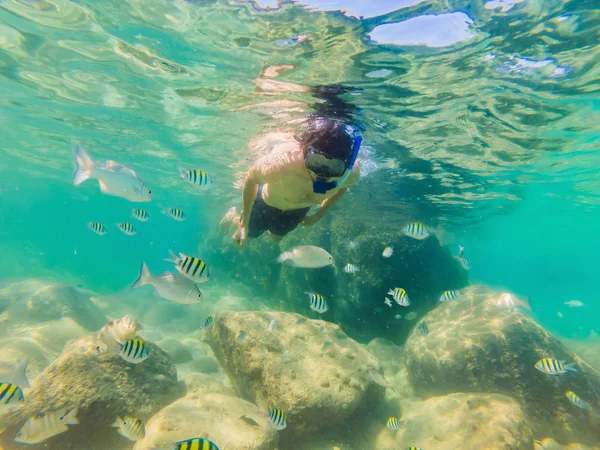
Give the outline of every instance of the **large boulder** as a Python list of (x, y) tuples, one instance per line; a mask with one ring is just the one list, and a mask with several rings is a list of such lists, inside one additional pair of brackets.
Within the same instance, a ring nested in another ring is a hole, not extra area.
[(148, 450), (154, 448), (167, 448), (170, 443), (194, 437), (204, 437), (214, 442), (220, 449), (251, 450), (274, 450), (277, 446), (279, 436), (276, 430), (269, 425), (266, 413), (253, 404), (235, 396), (232, 391), (211, 377), (201, 374), (186, 377), (187, 395), (164, 408), (150, 419), (146, 426), (146, 435), (144, 439), (137, 441), (134, 450)]
[(79, 408), (78, 417), (81, 425), (70, 427), (69, 431), (49, 439), (40, 444), (29, 447), (33, 449), (56, 450), (67, 448), (106, 448), (117, 449), (130, 447), (130, 443), (119, 435), (111, 426), (117, 416), (129, 415), (145, 421), (154, 413), (184, 394), (185, 387), (178, 383), (176, 370), (164, 351), (148, 341), (150, 356), (144, 361), (135, 365), (127, 362), (117, 355), (97, 352), (95, 335), (72, 342), (66, 346), (62, 354), (33, 381), (31, 390), (26, 392), (23, 407), (8, 412), (1, 418), (7, 429), (0, 437), (0, 445), (10, 446), (17, 431), (29, 417), (62, 408)]
[[(216, 315), (207, 336), (208, 341), (221, 364), (240, 396), (256, 404), (265, 412), (271, 407), (279, 407), (287, 413), (288, 428), (281, 433), (287, 436), (316, 431), (346, 419), (362, 405), (376, 400), (382, 395), (383, 389), (373, 381), (368, 372), (379, 370), (377, 361), (367, 350), (346, 335), (337, 325), (319, 320), (311, 320), (294, 313), (233, 312), (225, 311)], [(269, 332), (270, 320), (275, 320), (274, 332)]]
[[(493, 300), (500, 294), (481, 287), (467, 289), (461, 298), (449, 304), (444, 304), (428, 314), (425, 319), (430, 333), (425, 337), (415, 329), (411, 334), (405, 347), (406, 361), (410, 382), (420, 396), (436, 396), (459, 392), (495, 392), (508, 395), (519, 401), (536, 433), (544, 434), (551, 429), (553, 438), (566, 442), (577, 440), (586, 444), (600, 442), (600, 430), (591, 426), (585, 411), (571, 404), (565, 395), (568, 390), (573, 391), (595, 408), (600, 407), (600, 376), (594, 369), (528, 316), (520, 312), (498, 307)], [(546, 375), (533, 366), (542, 358), (553, 358), (577, 363), (580, 371), (558, 376)]]
[(531, 448), (532, 431), (525, 419), (525, 415), (517, 402), (509, 397), (498, 394), (472, 394), (458, 393), (440, 397), (435, 397), (422, 401), (402, 402), (402, 426), (396, 433), (385, 428), (385, 423), (381, 423), (381, 431), (373, 448), (382, 449), (406, 448), (413, 446), (431, 450), (462, 450), (466, 449), (489, 450), (514, 450)]

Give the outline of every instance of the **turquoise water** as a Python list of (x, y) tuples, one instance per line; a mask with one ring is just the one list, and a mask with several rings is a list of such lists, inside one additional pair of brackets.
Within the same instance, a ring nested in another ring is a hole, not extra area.
[[(213, 280), (202, 287), (208, 304), (216, 302), (232, 286), (253, 302), (258, 297), (271, 308), (302, 312), (308, 308), (281, 301), (275, 257), (310, 235), (311, 244), (326, 243), (339, 224), (360, 224), (360, 234), (345, 239), (384, 248), (381, 236), (398, 236), (405, 223), (418, 220), (428, 225), (446, 252), (456, 255), (461, 244), (470, 263), (469, 282), (507, 290), (529, 299), (538, 323), (564, 337), (585, 338), (598, 327), (597, 284), (598, 234), (600, 214), (599, 147), (600, 16), (595, 1), (418, 1), (346, 2), (129, 0), (125, 1), (0, 0), (0, 244), (2, 281), (37, 278), (67, 283), (106, 296), (127, 294), (145, 260), (154, 274), (173, 268), (165, 259), (170, 249), (192, 255), (207, 255)], [(278, 246), (264, 237), (237, 251), (218, 224), (229, 208), (241, 206), (241, 182), (245, 172), (263, 152), (252, 144), (267, 132), (302, 129), (302, 119), (322, 108), (325, 100), (314, 92), (315, 86), (346, 85), (342, 98), (350, 121), (362, 129), (361, 179), (314, 230), (298, 228)], [(153, 192), (152, 203), (135, 203), (102, 194), (95, 179), (73, 187), (72, 147), (79, 143), (97, 163), (112, 159), (135, 170)], [(214, 182), (208, 190), (196, 190), (179, 178), (179, 168), (201, 168)], [(177, 223), (161, 212), (166, 206), (183, 208), (188, 220)], [(121, 234), (114, 223), (130, 220), (139, 231), (134, 237)], [(146, 208), (152, 218), (144, 224), (131, 218), (131, 207)], [(107, 236), (95, 236), (85, 224), (97, 220), (109, 227)], [(277, 76), (264, 75), (267, 68), (288, 64)], [(378, 336), (377, 325), (366, 325), (366, 337)], [(577, 299), (585, 306), (571, 309), (564, 302)], [(326, 275), (316, 281), (325, 289), (329, 282)], [(372, 320), (361, 313), (356, 323)]]

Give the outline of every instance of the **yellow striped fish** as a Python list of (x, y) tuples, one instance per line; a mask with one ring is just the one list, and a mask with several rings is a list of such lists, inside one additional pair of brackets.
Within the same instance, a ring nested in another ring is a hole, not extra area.
[(193, 186), (200, 188), (204, 188), (213, 183), (212, 182), (205, 172), (198, 169), (181, 169), (180, 167), (179, 172), (181, 177), (187, 182)]
[(571, 371), (578, 371), (576, 367), (575, 363), (569, 363), (550, 358), (543, 358), (536, 363), (535, 366), (536, 369), (544, 373), (551, 375), (556, 375), (565, 374)]
[(207, 315), (206, 317), (203, 325), (202, 328), (207, 328), (212, 325), (213, 321), (213, 316), (211, 315)]
[(131, 236), (135, 235), (137, 231), (136, 230), (134, 226), (130, 223), (122, 222), (116, 224), (117, 227), (125, 234)]
[(178, 257), (173, 251), (169, 250), (170, 254), (170, 258), (165, 258), (164, 260), (175, 264), (176, 270), (182, 275), (195, 282), (201, 283), (209, 280), (209, 269), (205, 262), (198, 258), (185, 255), (180, 252)]
[(387, 422), (387, 428), (393, 431), (395, 431), (399, 429), (402, 425), (402, 421), (394, 417), (390, 417)]
[(207, 439), (200, 438), (187, 439), (189, 440), (180, 441), (168, 447), (168, 450), (219, 450), (217, 445)]
[(101, 223), (97, 222), (89, 222), (87, 225), (90, 230), (101, 236), (105, 235), (107, 232), (106, 226)]
[(313, 310), (321, 314), (328, 310), (328, 306), (323, 296), (319, 294), (306, 292), (309, 297), (310, 307)]
[(133, 208), (132, 211), (132, 217), (142, 222), (146, 222), (150, 219), (150, 215), (149, 214), (146, 210), (137, 208)]
[(387, 294), (387, 295), (391, 295), (397, 304), (406, 307), (411, 305), (410, 300), (407, 295), (405, 289), (401, 288), (393, 288), (395, 289), (390, 289)]
[(422, 240), (427, 238), (430, 234), (429, 230), (425, 226), (425, 225), (419, 222), (415, 222), (407, 224), (402, 231), (405, 235), (414, 239)]
[(447, 291), (443, 292), (439, 299), (440, 302), (446, 302), (454, 300), (460, 297), (462, 293), (458, 290), (449, 290), (451, 291)]
[(585, 410), (589, 409), (587, 403), (579, 397), (573, 392), (572, 391), (568, 391), (565, 395), (571, 403), (580, 408)]
[(149, 355), (149, 351), (147, 346), (144, 342), (139, 339), (133, 339), (126, 341), (122, 344), (120, 349), (119, 354), (125, 361), (135, 364), (137, 364), (145, 360)]
[(277, 408), (273, 408), (269, 410), (269, 422), (273, 428), (279, 431), (284, 430), (287, 426), (287, 422), (285, 413), (281, 409)]
[(18, 386), (10, 383), (0, 383), (0, 409), (8, 405), (15, 405), (24, 401), (24, 397), (22, 389)]
[(182, 209), (176, 208), (168, 208), (164, 210), (164, 213), (172, 218), (177, 221), (184, 221), (186, 218), (186, 216)]
[(136, 441), (145, 437), (145, 427), (142, 421), (138, 419), (126, 416), (122, 418), (118, 416), (112, 426), (118, 428), (117, 432), (127, 439), (132, 441)]

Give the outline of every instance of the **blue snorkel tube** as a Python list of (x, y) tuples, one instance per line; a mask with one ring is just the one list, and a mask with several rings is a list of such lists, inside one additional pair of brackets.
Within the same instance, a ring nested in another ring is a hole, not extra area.
[(318, 177), (313, 183), (313, 189), (314, 193), (325, 194), (329, 191), (343, 184), (347, 179), (352, 171), (358, 155), (360, 148), (362, 140), (362, 136), (355, 136), (352, 151), (351, 157), (345, 172), (343, 176), (339, 179), (335, 181), (328, 181), (327, 178), (322, 178)]

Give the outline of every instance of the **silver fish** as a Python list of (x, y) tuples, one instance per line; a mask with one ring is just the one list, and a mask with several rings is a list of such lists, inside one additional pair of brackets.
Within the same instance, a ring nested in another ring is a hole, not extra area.
[(349, 263), (344, 267), (344, 272), (349, 274), (353, 274), (359, 272), (360, 270), (360, 268), (359, 267)]
[(68, 412), (66, 408), (62, 408), (48, 413), (44, 415), (36, 416), (32, 417), (26, 422), (13, 441), (26, 444), (38, 444), (54, 436), (62, 433), (68, 431), (68, 425), (75, 425), (79, 424), (77, 417), (77, 407)]
[(157, 276), (153, 276), (149, 270), (145, 262), (143, 262), (138, 280), (133, 284), (132, 288), (137, 288), (146, 285), (152, 285), (155, 295), (164, 299), (181, 304), (194, 304), (202, 301), (203, 295), (195, 283), (183, 276), (169, 272), (164, 272)]
[(98, 167), (81, 147), (77, 145), (74, 150), (74, 159), (77, 166), (73, 182), (76, 186), (91, 178), (97, 179), (102, 193), (114, 196), (121, 197), (133, 202), (147, 202), (151, 201), (151, 190), (137, 175), (134, 171), (121, 164), (111, 161), (107, 161), (103, 167)]
[(319, 268), (334, 264), (333, 263), (333, 257), (326, 251), (320, 247), (312, 246), (298, 246), (288, 252), (284, 252), (279, 256), (277, 261), (280, 263), (285, 263), (291, 266), (305, 268)]
[(268, 330), (269, 328), (269, 332), (273, 332), (275, 327), (276, 322), (273, 318), (273, 320), (271, 320), (270, 324)]

